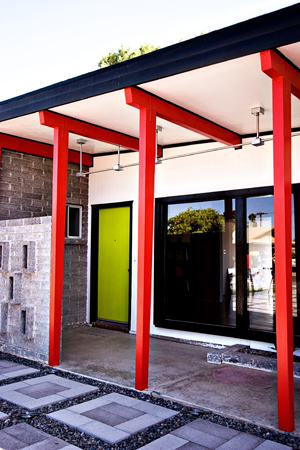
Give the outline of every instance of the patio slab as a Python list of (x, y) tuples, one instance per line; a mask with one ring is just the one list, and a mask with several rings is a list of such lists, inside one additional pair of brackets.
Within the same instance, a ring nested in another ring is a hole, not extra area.
[(73, 450), (79, 449), (79, 447), (69, 444), (55, 437), (49, 435), (25, 423), (22, 423), (0, 430), (0, 437), (1, 449), (6, 450), (52, 450), (56, 449)]
[(119, 394), (113, 393), (93, 400), (52, 413), (47, 415), (47, 417), (58, 421), (68, 425), (111, 444), (114, 444), (128, 438), (132, 434), (142, 431), (146, 428), (178, 414), (173, 410)]
[(3, 420), (7, 418), (8, 416), (8, 415), (0, 411), (0, 420)]
[(31, 374), (39, 372), (39, 370), (20, 364), (5, 360), (0, 360), (0, 381), (16, 377), (27, 375), (31, 375)]
[(205, 450), (209, 449), (214, 450), (234, 450), (238, 449), (249, 450), (288, 450), (290, 447), (271, 441), (265, 440), (261, 438), (241, 432), (201, 419), (198, 419), (174, 431), (169, 434), (150, 443), (140, 449), (141, 450)]
[(31, 410), (39, 408), (53, 403), (96, 391), (98, 389), (91, 386), (56, 376), (57, 375), (48, 375), (41, 377), (27, 380), (0, 387), (0, 398), (1, 398), (17, 405)]

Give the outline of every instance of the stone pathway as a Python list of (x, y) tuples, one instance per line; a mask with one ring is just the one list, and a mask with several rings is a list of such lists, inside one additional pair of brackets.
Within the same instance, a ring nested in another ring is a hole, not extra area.
[(0, 398), (6, 400), (23, 407), (32, 410), (60, 401), (98, 390), (91, 386), (83, 384), (53, 375), (47, 375), (42, 377), (30, 379), (0, 387)]
[(261, 438), (234, 430), (202, 419), (196, 419), (196, 420), (145, 446), (141, 447), (141, 450), (205, 450), (209, 449), (216, 450), (252, 450), (256, 449), (263, 450), (279, 450), (290, 449), (290, 447), (270, 441), (267, 441)]
[[(117, 393), (111, 393), (47, 414), (46, 418), (57, 423), (66, 425), (72, 429), (114, 445), (137, 434), (144, 432), (147, 428), (173, 418), (177, 416), (178, 412), (166, 407), (160, 406), (153, 403)], [(291, 448), (281, 444), (223, 426), (199, 418), (180, 427), (140, 448), (144, 450), (242, 450), (282, 450)], [(17, 405), (28, 410), (33, 410), (65, 400), (96, 392), (98, 388), (54, 375), (46, 375), (0, 386), (0, 398)], [(79, 448), (44, 432), (22, 421), (16, 425), (4, 427), (0, 430), (0, 450), (52, 450), (57, 449), (74, 450)], [(38, 370), (0, 359), (0, 367), (7, 379), (10, 374), (28, 374), (27, 369), (34, 373)], [(3, 425), (9, 416), (0, 411), (0, 420)], [(95, 442), (95, 447), (87, 447), (98, 449), (102, 448), (101, 444)]]
[(46, 417), (59, 421), (100, 439), (111, 444), (114, 444), (128, 438), (132, 434), (140, 432), (146, 428), (171, 417), (177, 414), (175, 411), (146, 402), (115, 393), (114, 393), (59, 411), (50, 414)]
[(1, 430), (0, 431), (0, 448), (4, 450), (53, 450), (57, 449), (72, 450), (80, 449), (78, 447), (71, 445), (57, 438), (51, 436), (25, 423), (20, 423), (20, 424)]
[(28, 375), (39, 372), (39, 370), (28, 367), (27, 366), (8, 361), (4, 360), (0, 360), (0, 381), (3, 380), (21, 376)]

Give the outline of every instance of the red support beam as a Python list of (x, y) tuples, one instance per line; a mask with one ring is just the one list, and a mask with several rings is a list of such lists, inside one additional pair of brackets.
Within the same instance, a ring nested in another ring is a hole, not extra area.
[(148, 387), (149, 353), (150, 333), (151, 296), (152, 276), (153, 234), (154, 212), (154, 193), (156, 138), (156, 118), (155, 114), (151, 109), (142, 107), (140, 110), (140, 139), (139, 162), (139, 203), (138, 246), (138, 268), (137, 291), (137, 321), (136, 344), (136, 389), (143, 390)]
[(153, 241), (154, 201), (155, 159), (156, 135), (156, 116), (160, 117), (178, 125), (229, 145), (240, 145), (240, 137), (236, 134), (183, 109), (155, 97), (141, 90), (132, 87), (125, 89), (126, 103), (140, 109), (139, 185), (139, 214), (138, 237), (138, 270), (137, 293), (137, 323), (136, 346), (136, 389), (143, 390), (148, 387), (150, 330), (151, 299), (152, 273)]
[(290, 82), (291, 86), (291, 93), (300, 99), (300, 72), (296, 68), (291, 65), (285, 60), (277, 53), (273, 50), (268, 50), (261, 53), (261, 64), (263, 72), (267, 74), (270, 78), (274, 79), (279, 77), (283, 77)]
[(166, 120), (207, 137), (208, 138), (213, 139), (226, 145), (237, 145), (241, 143), (240, 136), (216, 124), (193, 113), (159, 98), (155, 97), (148, 93), (139, 89), (132, 87), (125, 88), (126, 103), (138, 108), (141, 106), (149, 108), (156, 112), (156, 116)]
[(139, 151), (139, 139), (117, 132), (78, 120), (57, 114), (50, 111), (39, 111), (41, 124), (51, 127), (53, 127), (63, 123), (66, 128), (72, 133), (92, 139), (98, 140), (104, 142), (114, 145), (121, 145), (121, 146), (135, 151)]
[[(18, 137), (0, 133), (0, 148), (41, 157), (53, 159), (53, 146), (49, 144), (42, 143)], [(68, 150), (68, 161), (72, 163), (79, 164), (80, 162), (80, 156), (79, 152), (72, 150)], [(82, 153), (82, 162), (84, 166), (93, 167), (93, 158), (91, 154)]]
[[(292, 304), (292, 263), (291, 259), (292, 249), (292, 244), (291, 165), (291, 92), (296, 93), (300, 84), (300, 74), (275, 52), (269, 51), (261, 53), (261, 63), (263, 71), (272, 78), (273, 106), (273, 139), (274, 193), (275, 254), (276, 309), (277, 369), (278, 413), (278, 425), (280, 429), (290, 432), (295, 428), (294, 409), (294, 384), (293, 361), (293, 327)], [(291, 86), (291, 81), (296, 84)]]
[(276, 271), (275, 275), (276, 295), (276, 329), (277, 351), (277, 376), (278, 398), (278, 414), (279, 428), (286, 431), (291, 431), (295, 428), (294, 417), (294, 384), (293, 361), (293, 327), (292, 304), (292, 225), (291, 220), (292, 214), (291, 193), (291, 84), (284, 78), (273, 78), (273, 126), (274, 146), (273, 150), (274, 166), (274, 214), (275, 236), (275, 265)]
[(52, 226), (51, 249), (51, 274), (50, 297), (50, 325), (49, 348), (49, 365), (54, 366), (59, 364), (60, 358), (61, 315), (62, 307), (63, 281), (64, 248), (65, 234), (65, 223), (66, 205), (67, 183), (68, 155), (68, 130), (62, 127), (54, 129), (53, 173), (52, 204)]

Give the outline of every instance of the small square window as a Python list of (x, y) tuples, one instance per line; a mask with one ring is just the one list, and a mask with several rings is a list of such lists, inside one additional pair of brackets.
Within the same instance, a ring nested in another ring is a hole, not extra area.
[(66, 218), (65, 237), (70, 238), (80, 238), (81, 236), (81, 229), (82, 211), (82, 207), (78, 206), (71, 205), (67, 205), (66, 208)]

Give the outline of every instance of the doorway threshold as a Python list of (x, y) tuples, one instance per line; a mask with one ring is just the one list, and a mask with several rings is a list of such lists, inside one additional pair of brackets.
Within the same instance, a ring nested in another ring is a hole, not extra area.
[(94, 322), (92, 322), (92, 326), (95, 327), (107, 329), (117, 331), (126, 332), (124, 333), (129, 333), (129, 324), (125, 322), (119, 322), (108, 320), (100, 319), (98, 319)]

